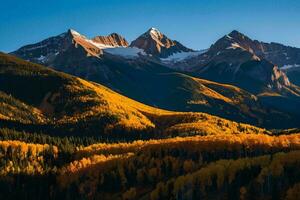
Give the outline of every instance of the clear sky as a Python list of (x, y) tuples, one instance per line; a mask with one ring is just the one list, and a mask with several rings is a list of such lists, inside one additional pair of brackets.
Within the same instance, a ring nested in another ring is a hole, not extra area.
[(228, 33), (234, 29), (238, 30), (253, 38), (268, 42), (272, 41), (283, 43), (288, 45), (300, 47), (300, 0), (175, 0), (72, 0), (12, 0), (6, 1), (2, 0), (0, 6), (1, 10), (0, 15), (0, 51), (8, 52), (14, 50), (23, 45), (37, 42), (50, 36), (54, 36), (66, 31), (68, 28), (72, 28), (89, 37), (108, 34), (112, 32), (116, 32), (122, 35), (129, 41), (131, 41), (151, 27), (155, 27), (171, 38), (179, 41), (190, 48), (199, 49), (203, 49), (207, 48), (220, 37)]

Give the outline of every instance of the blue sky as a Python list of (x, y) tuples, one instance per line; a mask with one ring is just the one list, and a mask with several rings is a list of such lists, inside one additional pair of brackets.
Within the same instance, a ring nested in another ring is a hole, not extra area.
[(0, 5), (1, 9), (0, 16), (0, 51), (8, 52), (14, 50), (23, 45), (37, 42), (50, 36), (54, 36), (66, 31), (68, 28), (72, 28), (89, 37), (108, 34), (112, 32), (117, 32), (124, 36), (127, 40), (131, 41), (151, 27), (156, 27), (172, 39), (175, 39), (187, 46), (196, 49), (203, 49), (207, 48), (220, 37), (235, 29), (240, 31), (255, 39), (262, 40), (268, 42), (272, 41), (283, 43), (288, 45), (300, 47), (300, 1), (296, 0), (180, 0), (153, 0), (149, 1), (145, 0), (36, 0), (13, 0), (5, 1), (3, 0)]

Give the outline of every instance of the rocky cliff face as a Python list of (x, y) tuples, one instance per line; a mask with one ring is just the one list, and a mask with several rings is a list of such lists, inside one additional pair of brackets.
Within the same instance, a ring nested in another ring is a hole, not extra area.
[[(228, 50), (234, 50), (238, 49), (246, 51), (253, 55), (254, 55), (253, 59), (265, 59), (272, 63), (280, 68), (285, 68), (300, 67), (300, 48), (298, 48), (287, 46), (277, 43), (266, 43), (251, 39), (247, 36), (235, 30), (221, 38), (214, 44), (209, 48), (206, 54), (202, 54), (198, 56), (194, 56), (176, 63), (173, 63), (173, 66), (170, 67), (182, 69), (189, 71), (193, 66), (198, 65), (204, 65), (216, 55), (224, 54)], [(227, 61), (231, 57), (226, 57)]]
[(198, 56), (187, 59), (179, 63), (176, 63), (173, 67), (180, 66), (182, 70), (192, 72), (200, 77), (219, 82), (236, 85), (240, 87), (256, 94), (263, 92), (279, 92), (281, 93), (283, 89), (292, 87), (288, 78), (284, 72), (280, 70), (278, 66), (267, 60), (265, 43), (261, 43), (257, 41), (252, 40), (238, 31), (232, 31), (231, 33), (221, 38), (204, 53)]
[(124, 38), (120, 35), (116, 33), (113, 33), (107, 36), (97, 36), (92, 39), (95, 43), (101, 44), (106, 46), (117, 47), (127, 47), (129, 45), (125, 38)]
[(288, 65), (291, 65), (300, 64), (300, 49), (288, 46), (283, 45), (278, 43), (273, 43), (275, 42), (269, 43), (262, 42), (255, 40), (253, 40), (241, 33), (237, 31), (232, 31), (228, 36), (231, 40), (232, 41), (240, 45), (241, 47), (254, 54), (269, 61), (278, 66), (281, 67)]
[(57, 57), (68, 52), (74, 52), (78, 57), (78, 52), (82, 52), (82, 56), (98, 56), (102, 54), (102, 50), (95, 45), (89, 42), (89, 40), (84, 36), (80, 34), (74, 30), (71, 29), (66, 32), (57, 36), (51, 37), (35, 44), (27, 45), (11, 53), (12, 54), (32, 62), (48, 65), (52, 65), (55, 61)]

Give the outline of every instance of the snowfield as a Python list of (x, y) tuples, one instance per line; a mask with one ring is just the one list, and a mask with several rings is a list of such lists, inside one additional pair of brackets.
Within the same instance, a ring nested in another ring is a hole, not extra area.
[(175, 53), (170, 56), (166, 58), (162, 58), (161, 61), (164, 62), (168, 63), (171, 62), (179, 62), (192, 57), (198, 56), (208, 51), (206, 50), (200, 50), (202, 51), (188, 52), (183, 52)]

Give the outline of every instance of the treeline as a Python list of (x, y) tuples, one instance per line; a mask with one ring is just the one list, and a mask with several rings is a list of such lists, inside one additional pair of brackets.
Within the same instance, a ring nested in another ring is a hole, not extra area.
[(54, 162), (58, 156), (59, 151), (57, 147), (52, 145), (44, 144), (38, 144), (28, 143), (17, 141), (13, 141), (7, 140), (9, 141), (0, 141), (0, 150), (1, 166), (0, 173), (1, 175), (16, 174), (42, 174), (46, 173), (54, 168), (53, 160)]
[(167, 181), (158, 183), (155, 188), (150, 194), (150, 198), (154, 200), (161, 199), (299, 199), (299, 185), (293, 185), (299, 182), (300, 178), (300, 174), (299, 170), (300, 164), (300, 151), (293, 151), (288, 153), (278, 153), (271, 156), (263, 156), (252, 158), (246, 158), (235, 160), (222, 160), (211, 163), (195, 172), (174, 178)]
[(75, 154), (80, 157), (96, 154), (105, 154), (109, 153), (114, 154), (120, 154), (126, 152), (136, 152), (140, 151), (144, 153), (147, 152), (153, 152), (153, 154), (158, 154), (163, 151), (167, 152), (176, 151), (180, 151), (182, 154), (198, 152), (212, 152), (214, 155), (216, 151), (222, 151), (229, 154), (232, 152), (237, 152), (243, 156), (249, 156), (253, 153), (262, 151), (272, 152), (295, 149), (300, 149), (300, 134), (296, 134), (273, 136), (262, 134), (238, 134), (234, 135), (225, 134), (223, 135), (193, 136), (191, 137), (178, 137), (166, 139), (151, 140), (145, 141), (140, 140), (129, 143), (113, 143), (109, 144), (105, 143), (95, 144), (82, 148)]
[[(82, 199), (234, 199), (291, 199), (297, 195), (297, 190), (300, 177), (300, 134), (294, 134), (275, 136), (260, 134), (248, 134), (199, 136), (142, 141), (92, 144), (98, 140), (87, 139), (72, 137), (67, 138), (53, 137), (46, 135), (23, 133), (10, 130), (1, 130), (0, 135), (0, 199), (7, 199)], [(66, 149), (64, 145), (70, 143), (70, 149)], [(21, 141), (11, 140), (19, 137)]]
[[(77, 151), (76, 156), (77, 160), (62, 168), (58, 181), (60, 185), (66, 192), (73, 191), (73, 198), (79, 197), (92, 199), (95, 198), (110, 199), (114, 193), (114, 198), (121, 198), (123, 194), (131, 193), (136, 195), (133, 199), (142, 197), (151, 191), (153, 186), (165, 180), (171, 179), (189, 173), (191, 173), (208, 165), (209, 163), (224, 159), (237, 159), (247, 157), (250, 159), (262, 155), (272, 155), (278, 152), (287, 152), (294, 149), (300, 149), (300, 134), (276, 136), (270, 136), (258, 134), (241, 134), (239, 135), (198, 136), (182, 138), (173, 138), (161, 140), (137, 141), (130, 143), (102, 144), (97, 144), (86, 147)], [(169, 199), (162, 196), (161, 199)]]
[(0, 199), (42, 199), (44, 195), (46, 199), (50, 199), (51, 195), (49, 190), (51, 186), (55, 186), (55, 179), (59, 165), (57, 162), (60, 154), (59, 150), (56, 146), (47, 144), (36, 144), (13, 140), (8, 140), (4, 141), (0, 141)]
[(75, 151), (77, 147), (90, 145), (99, 142), (111, 142), (105, 138), (99, 137), (87, 137), (65, 136), (52, 136), (50, 135), (37, 132), (30, 133), (17, 131), (12, 129), (3, 128), (1, 129), (0, 130), (0, 140), (18, 140), (23, 141), (29, 143), (34, 143), (45, 144), (54, 145), (58, 147), (59, 148), (61, 152), (67, 152), (71, 153), (75, 152)]

